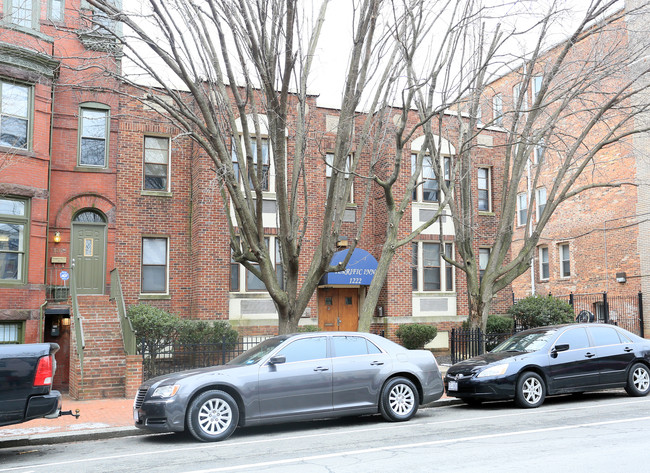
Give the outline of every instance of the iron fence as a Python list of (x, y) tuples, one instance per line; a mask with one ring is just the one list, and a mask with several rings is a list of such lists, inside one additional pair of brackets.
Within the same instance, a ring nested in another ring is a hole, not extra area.
[(185, 370), (224, 364), (249, 349), (268, 338), (264, 336), (244, 337), (240, 336), (236, 342), (228, 341), (225, 336), (222, 341), (214, 343), (188, 343), (176, 338), (171, 337), (161, 340), (141, 339), (138, 345), (138, 350), (143, 356), (143, 379), (146, 380), (158, 376)]
[(462, 329), (453, 328), (451, 332), (450, 343), (451, 360), (452, 364), (483, 354), (483, 342), (485, 342), (486, 351), (489, 351), (508, 338), (513, 335), (513, 332), (503, 333), (484, 333), (480, 328), (472, 329)]
[(67, 301), (70, 295), (70, 279), (61, 279), (61, 273), (66, 272), (70, 274), (70, 267), (56, 266), (58, 267), (49, 268), (47, 273), (46, 296), (48, 302), (63, 302)]

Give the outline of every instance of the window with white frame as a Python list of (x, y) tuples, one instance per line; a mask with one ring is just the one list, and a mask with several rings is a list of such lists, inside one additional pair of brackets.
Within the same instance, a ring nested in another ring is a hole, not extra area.
[[(326, 153), (326, 194), (329, 194), (330, 183), (331, 181), (333, 171), (334, 153)], [(350, 178), (350, 169), (353, 157), (354, 156), (348, 155), (346, 162), (345, 174), (344, 175), (346, 180)], [(354, 203), (353, 195), (354, 197), (354, 184), (352, 184), (348, 200), (348, 203)]]
[(493, 96), (492, 101), (493, 120), (494, 124), (499, 126), (503, 124), (503, 100), (501, 94), (497, 94)]
[(491, 248), (479, 248), (479, 276), (481, 280), (487, 268), (491, 252)]
[(450, 292), (454, 290), (454, 275), (453, 266), (446, 262), (442, 257), (441, 251), (445, 251), (445, 256), (451, 259), (453, 252), (453, 245), (450, 243), (418, 242), (412, 244), (412, 287), (413, 291), (422, 292), (435, 292), (448, 291)]
[[(439, 202), (443, 200), (438, 180), (435, 175), (432, 159), (429, 155), (425, 155), (422, 164), (422, 170), (417, 180), (416, 185), (413, 191), (413, 200), (417, 202)], [(444, 178), (448, 188), (450, 185), (450, 175), (451, 157), (443, 157), (443, 166)], [(417, 153), (411, 154), (412, 173), (415, 172), (417, 160)]]
[(28, 210), (28, 201), (23, 199), (17, 199), (4, 197), (0, 199), (0, 282), (20, 282), (25, 280), (25, 271), (27, 267), (27, 254), (26, 249), (29, 217)]
[(23, 334), (24, 330), (23, 328), (24, 322), (6, 321), (0, 321), (0, 344), (19, 344), (23, 342)]
[(547, 246), (540, 246), (539, 249), (539, 276), (540, 280), (549, 280), (549, 251)]
[[(230, 292), (259, 292), (267, 290), (264, 282), (243, 266), (235, 261), (231, 255), (230, 274)], [(283, 268), (281, 254), (280, 244), (275, 236), (269, 236), (265, 238), (265, 243), (269, 251), (274, 266), (277, 279), (280, 285), (283, 286)], [(254, 267), (259, 265), (253, 263)]]
[(537, 207), (536, 205), (537, 211), (537, 220), (539, 220), (545, 208), (547, 201), (547, 193), (546, 188), (543, 187), (536, 189), (536, 199)]
[[(261, 138), (260, 143), (262, 157), (258, 162), (258, 147), (257, 138), (251, 137), (250, 145), (253, 159), (253, 167), (248, 170), (249, 184), (253, 189), (253, 180), (252, 175), (257, 176), (257, 167), (259, 161), (262, 167), (262, 177), (260, 183), (260, 187), (262, 191), (268, 191), (274, 187), (271, 174), (271, 159), (270, 155), (269, 142), (268, 138)], [(235, 175), (240, 179), (240, 170), (245, 167), (245, 163), (242, 165), (241, 161), (237, 155), (237, 148), (233, 142), (232, 153), (233, 166), (235, 170)], [(240, 136), (242, 140), (242, 150), (246, 150), (242, 137)], [(243, 182), (244, 177), (242, 175), (240, 181)]]
[(146, 190), (163, 191), (169, 191), (169, 159), (170, 141), (168, 137), (144, 136), (144, 156), (143, 187)]
[(107, 107), (97, 108), (89, 106), (85, 106), (80, 109), (79, 140), (79, 166), (107, 167), (109, 127), (109, 111)]
[(142, 240), (142, 256), (141, 279), (141, 293), (168, 293), (168, 238), (164, 237), (144, 237)]
[(525, 192), (517, 194), (517, 217), (518, 225), (521, 226), (525, 225), (527, 222), (527, 195)]
[(5, 16), (8, 20), (12, 24), (26, 28), (36, 28), (38, 24), (38, 15), (40, 12), (40, 3), (36, 0), (5, 0), (4, 7)]
[(65, 0), (48, 0), (48, 19), (55, 22), (59, 22), (63, 21), (64, 17)]
[(534, 148), (533, 155), (533, 164), (539, 164), (543, 162), (543, 160), (545, 152), (545, 143), (543, 138)]
[(534, 103), (541, 89), (543, 80), (543, 76), (539, 75), (538, 76), (534, 76), (532, 79), (532, 100)]
[(568, 243), (564, 243), (559, 245), (560, 269), (560, 277), (565, 278), (569, 278), (571, 275), (570, 250)]
[[(524, 111), (528, 108), (527, 97), (525, 93), (524, 86), (524, 82), (521, 82), (513, 87), (513, 108), (519, 111)], [(522, 92), (523, 94), (521, 105), (518, 106), (519, 99)]]
[(481, 212), (491, 212), (491, 172), (490, 168), (484, 167), (480, 167), (478, 170), (478, 210)]
[(31, 88), (23, 85), (5, 81), (0, 81), (0, 146), (22, 149), (29, 149), (29, 132), (30, 128), (29, 123), (30, 118)]

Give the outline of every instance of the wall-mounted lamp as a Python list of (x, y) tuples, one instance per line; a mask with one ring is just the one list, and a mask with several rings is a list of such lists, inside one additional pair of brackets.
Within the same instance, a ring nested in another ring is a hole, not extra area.
[(616, 275), (616, 281), (619, 283), (625, 283), (626, 281), (626, 272), (617, 272)]
[(341, 239), (337, 241), (336, 246), (340, 248), (347, 248), (349, 245), (349, 241), (345, 238), (341, 238)]
[(62, 317), (61, 324), (63, 326), (70, 326), (71, 321), (70, 317), (64, 317), (63, 319)]
[(59, 231), (56, 231), (54, 234), (53, 240), (55, 243), (59, 243), (61, 240), (61, 236)]

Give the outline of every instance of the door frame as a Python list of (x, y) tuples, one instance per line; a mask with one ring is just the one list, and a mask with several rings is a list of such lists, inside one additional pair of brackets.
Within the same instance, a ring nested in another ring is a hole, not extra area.
[[(88, 293), (89, 295), (96, 294), (104, 294), (106, 285), (107, 254), (108, 241), (108, 226), (106, 221), (102, 222), (75, 222), (73, 218), (71, 225), (71, 263), (77, 255), (77, 240), (76, 236), (79, 226), (96, 227), (103, 227), (103, 245), (101, 257), (102, 258), (101, 277), (101, 285), (98, 293)], [(102, 218), (106, 218), (102, 214)]]

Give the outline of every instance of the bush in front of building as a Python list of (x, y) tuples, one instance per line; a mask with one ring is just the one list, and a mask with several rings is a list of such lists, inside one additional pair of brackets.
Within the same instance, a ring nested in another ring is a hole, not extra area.
[(178, 336), (178, 341), (184, 344), (210, 344), (223, 343), (225, 348), (229, 349), (235, 346), (237, 342), (239, 334), (228, 322), (220, 320), (215, 321), (191, 320), (181, 319), (178, 323), (176, 329)]
[(566, 302), (551, 296), (544, 296), (534, 295), (519, 301), (507, 311), (517, 322), (523, 329), (552, 325), (570, 323), (574, 321), (574, 312), (572, 307)]
[(492, 314), (488, 316), (486, 327), (486, 333), (491, 334), (512, 333), (514, 326), (514, 319), (508, 316)]
[(435, 338), (437, 334), (437, 326), (418, 324), (406, 324), (400, 326), (395, 333), (400, 340), (403, 346), (408, 349), (422, 349), (424, 346)]

